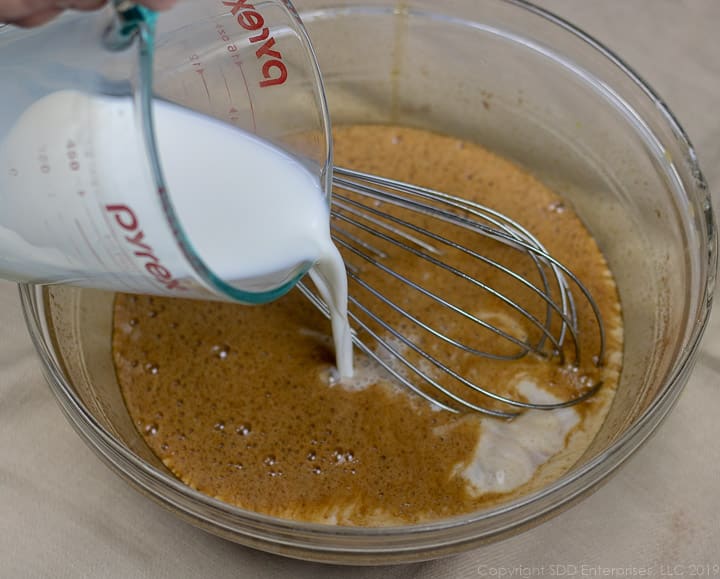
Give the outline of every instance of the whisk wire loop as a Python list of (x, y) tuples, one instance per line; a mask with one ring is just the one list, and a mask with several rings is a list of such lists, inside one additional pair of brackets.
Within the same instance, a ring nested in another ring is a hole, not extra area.
[[(464, 355), (511, 361), (531, 355), (546, 359), (547, 363), (565, 364), (565, 353), (571, 351), (573, 368), (581, 364), (581, 341), (576, 300), (579, 296), (590, 306), (597, 334), (598, 353), (593, 359), (599, 366), (605, 356), (605, 332), (599, 308), (587, 287), (524, 227), (504, 214), (475, 202), (430, 189), (357, 171), (336, 167), (333, 176), (334, 191), (331, 213), (333, 238), (344, 254), (355, 293), (351, 289), (348, 315), (353, 331), (353, 343), (366, 355), (386, 371), (394, 380), (440, 408), (452, 412), (473, 411), (500, 418), (511, 418), (528, 409), (549, 410), (571, 406), (589, 398), (601, 387), (601, 381), (557, 403), (533, 403), (520, 396), (503, 395), (469, 377), (451, 360), (441, 360), (426, 343), (428, 339), (438, 340)], [(466, 284), (496, 301), (502, 312), (515, 312), (523, 324), (506, 329), (450, 300), (413, 279), (410, 272), (395, 271), (390, 253), (398, 251), (433, 267), (438, 273)], [(411, 311), (412, 303), (422, 301), (448, 311), (506, 344), (495, 351), (476, 347), (423, 320), (423, 314)], [(428, 220), (474, 234), (527, 257), (536, 280), (532, 281), (524, 270), (516, 271), (466, 243), (462, 243), (426, 224)], [(487, 267), (538, 301), (532, 307), (545, 313), (539, 315), (474, 274), (450, 262), (454, 255)], [(378, 272), (403, 292), (418, 298), (398, 303), (365, 278), (368, 271)], [(319, 294), (302, 282), (299, 289), (324, 315), (329, 316), (329, 311)], [(458, 387), (466, 388), (493, 402), (486, 407), (458, 393)], [(526, 323), (531, 329), (514, 336)], [(373, 299), (371, 306), (361, 300)], [(406, 322), (391, 322), (392, 317)]]
[[(487, 352), (474, 351), (475, 354), (495, 359), (516, 359), (531, 350), (542, 355), (542, 347), (545, 337), (552, 342), (556, 352), (562, 356), (562, 339), (556, 339), (547, 327), (551, 324), (550, 314), (546, 312), (546, 319), (544, 323), (512, 300), (481, 281), (457, 269), (398, 240), (375, 231), (358, 221), (351, 220), (341, 213), (333, 211), (332, 216), (343, 220), (416, 256), (462, 278), (492, 295), (512, 308), (517, 310), (542, 332), (543, 338), (536, 346), (520, 341), (488, 323), (459, 309), (440, 297), (431, 293), (378, 262), (356, 250), (336, 236), (336, 241), (377, 267), (420, 292), (432, 298), (440, 304), (451, 309), (517, 345), (523, 349), (523, 353), (513, 356), (497, 356)], [(579, 345), (573, 322), (554, 302), (549, 294), (549, 289), (544, 272), (540, 269), (545, 288), (544, 292), (528, 281), (502, 265), (465, 247), (460, 246), (441, 236), (428, 232), (428, 236), (435, 240), (467, 254), (501, 271), (535, 292), (547, 302), (548, 307), (555, 310), (560, 316), (564, 323), (569, 325), (576, 352), (579, 352)], [(399, 223), (405, 223), (391, 216), (387, 218)], [(413, 224), (407, 223), (410, 228), (416, 228)], [(366, 208), (370, 211), (377, 211), (371, 208)], [(336, 204), (342, 208), (341, 203)]]

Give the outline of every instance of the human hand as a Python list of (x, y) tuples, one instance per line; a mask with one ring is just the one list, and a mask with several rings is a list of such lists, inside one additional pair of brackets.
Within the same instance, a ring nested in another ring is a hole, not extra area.
[[(67, 9), (80, 10), (94, 10), (103, 6), (108, 0), (0, 0), (0, 23), (6, 23), (24, 27), (38, 26), (49, 21)], [(165, 10), (175, 4), (176, 0), (138, 0), (138, 3), (154, 10)]]

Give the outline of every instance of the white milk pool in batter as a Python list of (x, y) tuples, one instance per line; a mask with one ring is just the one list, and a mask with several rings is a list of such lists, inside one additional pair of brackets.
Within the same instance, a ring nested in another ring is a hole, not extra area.
[[(176, 242), (159, 201), (132, 99), (96, 96), (74, 91), (58, 91), (39, 100), (27, 109), (3, 138), (0, 147), (0, 273), (4, 278), (42, 283), (68, 282), (95, 288), (184, 296), (193, 295), (184, 280), (195, 276)], [(157, 151), (170, 199), (191, 247), (217, 277), (250, 291), (264, 291), (278, 287), (313, 262), (333, 318), (333, 329), (340, 375), (352, 376), (352, 345), (347, 319), (347, 280), (342, 258), (330, 239), (329, 210), (318, 177), (296, 159), (267, 142), (227, 124), (164, 101), (155, 101), (153, 108)]]

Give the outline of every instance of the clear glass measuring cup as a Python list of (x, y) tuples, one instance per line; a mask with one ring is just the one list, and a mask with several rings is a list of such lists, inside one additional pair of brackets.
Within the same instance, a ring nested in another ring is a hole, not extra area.
[[(236, 300), (247, 303), (264, 303), (285, 293), (313, 265), (313, 249), (287, 236), (287, 222), (259, 217), (284, 206), (297, 220), (323, 218), (313, 207), (319, 202), (327, 211), (331, 176), (329, 121), (318, 67), (307, 35), (291, 4), (284, 0), (215, 0), (181, 3), (162, 15), (122, 1), (95, 13), (70, 13), (39, 29), (0, 28), (0, 73), (4, 93), (0, 116), (0, 278), (39, 283), (68, 283), (101, 289)], [(252, 234), (276, 240), (275, 253), (287, 250), (286, 261), (271, 264), (258, 252), (263, 241)], [(285, 190), (299, 179), (318, 194), (310, 203)], [(276, 187), (284, 196), (264, 202), (265, 186)], [(191, 187), (181, 204), (177, 190)], [(245, 148), (235, 146), (242, 134)], [(261, 149), (267, 153), (262, 160), (255, 153)], [(241, 267), (252, 261), (254, 269)]]

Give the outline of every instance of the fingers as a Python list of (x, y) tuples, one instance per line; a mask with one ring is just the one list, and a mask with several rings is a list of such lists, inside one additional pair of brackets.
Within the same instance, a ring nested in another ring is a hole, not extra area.
[(138, 3), (143, 5), (154, 10), (159, 11), (167, 10), (176, 4), (177, 0), (139, 0)]
[(55, 7), (61, 10), (69, 9), (83, 11), (88, 11), (97, 9), (103, 6), (106, 2), (106, 0), (55, 0)]
[[(30, 27), (39, 26), (53, 19), (64, 10), (68, 9), (86, 11), (98, 9), (105, 4), (107, 0), (0, 0), (0, 23), (7, 23), (23, 27)], [(178, 0), (138, 0), (138, 3), (159, 11), (171, 8)]]
[(48, 10), (54, 8), (54, 0), (0, 0), (0, 21), (7, 22), (13, 22), (17, 20), (27, 18), (35, 14), (39, 14)]
[(30, 27), (39, 26), (53, 19), (65, 9), (92, 10), (100, 7), (105, 4), (105, 0), (0, 0), (0, 21), (23, 27)]
[[(7, 22), (17, 26), (26, 28), (39, 26), (48, 22), (60, 14), (64, 10), (61, 8), (57, 8), (49, 7), (51, 8), (40, 9), (40, 10), (30, 14), (24, 15), (14, 19), (8, 19)], [(0, 17), (0, 21), (4, 21), (2, 17)]]

